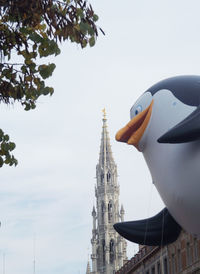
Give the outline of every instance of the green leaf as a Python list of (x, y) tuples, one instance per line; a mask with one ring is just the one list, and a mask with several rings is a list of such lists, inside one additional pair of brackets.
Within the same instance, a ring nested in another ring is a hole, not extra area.
[(50, 92), (49, 87), (44, 87), (46, 88), (43, 88), (41, 92), (42, 92), (43, 95), (48, 95)]
[(45, 79), (52, 75), (53, 72), (56, 66), (53, 62), (52, 64), (46, 65), (40, 65), (38, 68), (40, 74), (43, 79)]
[(21, 68), (22, 73), (26, 74), (25, 73), (27, 72), (27, 68), (24, 64)]
[(21, 33), (27, 35), (27, 34), (31, 34), (32, 30), (31, 28), (27, 27), (23, 27), (21, 28), (20, 29)]
[(93, 36), (95, 33), (93, 28), (89, 26), (88, 27), (88, 32), (90, 36)]
[(77, 11), (77, 16), (81, 18), (81, 19), (84, 18), (84, 14), (82, 9), (78, 8), (77, 7), (76, 13)]
[(9, 164), (10, 166), (11, 158), (9, 157), (8, 156), (4, 162), (5, 164)]
[(25, 107), (24, 110), (29, 111), (31, 108), (29, 104), (27, 103), (25, 103)]
[(83, 48), (87, 46), (87, 40), (85, 38), (82, 42), (81, 47), (82, 45), (82, 49)]
[(31, 72), (35, 73), (33, 72), (36, 72), (36, 65), (33, 61), (29, 66), (29, 70), (30, 68)]
[(9, 141), (9, 137), (6, 133), (6, 135), (4, 135), (4, 141)]
[(16, 146), (15, 143), (11, 142), (9, 144), (9, 149), (10, 151), (14, 150)]
[(93, 19), (95, 22), (98, 21), (99, 18), (98, 15), (94, 14), (93, 17)]
[(50, 40), (49, 38), (43, 38), (43, 39), (40, 45), (39, 46), (38, 51), (40, 55), (40, 57), (47, 57), (47, 56), (55, 54), (55, 56), (59, 54), (60, 54), (60, 50), (57, 44), (54, 40)]
[(88, 30), (88, 24), (83, 22), (81, 22), (80, 25), (80, 29), (83, 34), (86, 34)]
[(55, 54), (55, 56), (59, 55), (60, 54), (60, 50), (56, 42), (52, 40), (49, 41), (48, 51), (49, 55)]
[(41, 89), (40, 90), (41, 94), (46, 95), (50, 94), (51, 96), (53, 94), (54, 90), (52, 87), (46, 87)]
[(5, 142), (1, 143), (1, 148), (4, 154), (6, 153), (7, 150), (8, 152), (8, 147), (7, 143), (3, 143)]
[(29, 35), (29, 39), (36, 43), (40, 43), (44, 40), (43, 39), (40, 35), (35, 32)]
[(38, 68), (38, 70), (43, 79), (45, 79), (49, 77), (48, 69), (47, 65), (40, 65)]
[(93, 35), (89, 40), (89, 43), (92, 48), (95, 44), (95, 39)]

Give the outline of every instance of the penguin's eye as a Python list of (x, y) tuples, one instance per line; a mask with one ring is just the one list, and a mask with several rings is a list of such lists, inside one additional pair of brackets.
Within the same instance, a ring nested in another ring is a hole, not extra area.
[(142, 106), (140, 105), (139, 104), (135, 110), (135, 115), (138, 115), (142, 110)]

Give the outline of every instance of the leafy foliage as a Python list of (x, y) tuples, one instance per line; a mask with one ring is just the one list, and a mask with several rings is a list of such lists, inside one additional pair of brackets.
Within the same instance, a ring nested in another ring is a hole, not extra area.
[[(44, 80), (51, 76), (55, 68), (55, 64), (52, 63), (38, 64), (39, 59), (52, 55), (56, 56), (61, 52), (57, 43), (67, 40), (77, 43), (83, 48), (89, 45), (94, 47), (98, 33), (98, 29), (96, 25), (98, 17), (94, 12), (91, 6), (84, 0), (12, 0), (0, 0), (0, 56), (1, 60), (0, 69), (0, 102), (11, 103), (18, 101), (23, 105), (26, 111), (35, 108), (37, 99), (42, 95), (52, 95), (54, 91), (53, 87), (46, 86)], [(12, 143), (8, 142), (2, 130), (0, 133), (0, 155), (5, 156), (0, 158), (0, 164), (17, 164), (16, 160), (9, 154), (13, 147)], [(19, 60), (19, 62), (12, 63), (13, 58)]]
[(17, 165), (17, 161), (14, 157), (14, 156), (9, 153), (13, 150), (14, 150), (15, 146), (15, 144), (14, 143), (9, 141), (9, 136), (4, 134), (4, 133), (0, 128), (0, 143), (1, 141), (0, 148), (0, 167), (2, 167), (4, 163), (5, 164), (9, 164), (10, 166), (15, 165)]

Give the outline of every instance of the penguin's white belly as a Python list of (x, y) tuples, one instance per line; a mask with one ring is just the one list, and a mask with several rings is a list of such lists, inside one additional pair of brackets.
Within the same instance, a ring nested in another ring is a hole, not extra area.
[(200, 235), (200, 163), (200, 140), (199, 141), (193, 142), (182, 144), (167, 144), (159, 145), (155, 143), (151, 147), (151, 151), (147, 151), (143, 154), (147, 163), (151, 173), (153, 181), (168, 210), (177, 222), (187, 231), (194, 234)]

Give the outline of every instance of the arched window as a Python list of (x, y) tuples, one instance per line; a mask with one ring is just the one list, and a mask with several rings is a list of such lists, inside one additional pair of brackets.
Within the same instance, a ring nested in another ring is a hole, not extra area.
[(106, 250), (105, 241), (103, 238), (102, 243), (102, 253), (103, 257), (102, 255), (103, 261), (104, 264), (105, 262), (105, 254)]
[(114, 241), (112, 238), (110, 241), (110, 262), (112, 263), (114, 260)]
[(161, 274), (161, 266), (159, 261), (157, 264), (157, 274)]
[(110, 223), (112, 219), (113, 211), (112, 201), (109, 201), (108, 206), (108, 220)]
[(98, 246), (97, 251), (97, 259), (98, 257), (97, 262), (97, 267), (98, 269), (101, 265), (101, 262), (99, 258), (100, 258), (100, 250)]
[(107, 182), (109, 182), (111, 177), (110, 172), (108, 172), (107, 175)]
[(102, 223), (104, 223), (104, 218), (105, 206), (104, 201), (102, 201), (101, 206), (101, 211)]
[(187, 260), (187, 264), (188, 266), (191, 265), (192, 261), (192, 256), (191, 252), (192, 254), (191, 249), (190, 242), (187, 242), (186, 249)]
[(176, 273), (175, 262), (175, 255), (174, 252), (171, 256), (171, 273), (174, 274)]
[(105, 174), (101, 173), (101, 184), (103, 184), (104, 180), (104, 175)]
[(181, 251), (180, 246), (177, 251), (177, 268), (178, 272), (181, 272), (182, 268), (182, 264)]
[(164, 259), (164, 274), (168, 274), (168, 261), (166, 256)]
[(155, 267), (154, 265), (151, 269), (151, 274), (155, 274)]

